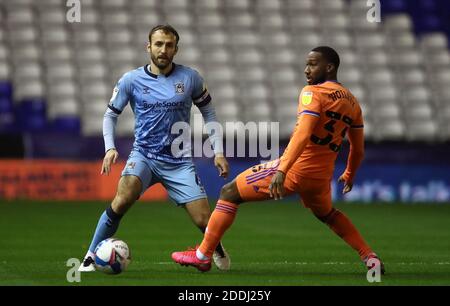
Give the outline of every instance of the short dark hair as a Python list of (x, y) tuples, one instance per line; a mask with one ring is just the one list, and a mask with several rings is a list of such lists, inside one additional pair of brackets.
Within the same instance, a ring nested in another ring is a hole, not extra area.
[(337, 70), (340, 64), (340, 59), (338, 53), (332, 48), (328, 46), (320, 46), (310, 50), (312, 51), (321, 53), (324, 58), (329, 62), (335, 65), (335, 69)]
[(176, 44), (177, 46), (180, 38), (178, 33), (171, 25), (167, 24), (164, 24), (166, 25), (158, 25), (153, 28), (149, 33), (148, 40), (149, 38), (149, 42), (151, 42), (151, 38), (154, 33), (159, 30), (160, 30), (167, 34), (167, 33), (171, 33), (175, 36), (176, 40)]

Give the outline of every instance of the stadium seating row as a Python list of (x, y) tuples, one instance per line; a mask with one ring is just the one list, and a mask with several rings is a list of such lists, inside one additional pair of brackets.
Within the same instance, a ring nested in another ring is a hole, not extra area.
[[(323, 0), (226, 0), (168, 0), (164, 1), (140, 0), (129, 1), (121, 0), (82, 1), (82, 22), (70, 24), (66, 20), (66, 8), (60, 0), (2, 0), (0, 4), (0, 80), (11, 81), (14, 89), (11, 104), (37, 109), (34, 115), (46, 117), (35, 122), (45, 125), (45, 121), (70, 122), (64, 128), (81, 128), (84, 135), (101, 135), (101, 119), (114, 84), (123, 73), (145, 63), (148, 59), (145, 49), (149, 29), (157, 23), (170, 23), (179, 29), (181, 40), (176, 62), (194, 67), (204, 75), (215, 101), (219, 118), (223, 121), (282, 121), (281, 137), (289, 137), (296, 119), (291, 117), (295, 112), (298, 93), (304, 83), (303, 70), (303, 58), (312, 47), (323, 44), (334, 46), (341, 55), (342, 61), (339, 78), (360, 100), (365, 112), (367, 138), (376, 140), (395, 139), (426, 140), (431, 139), (449, 139), (450, 79), (450, 58), (446, 34), (437, 32), (416, 38), (414, 24), (410, 16), (402, 11), (402, 6), (389, 8), (397, 14), (389, 16), (382, 24), (366, 22), (367, 7), (365, 1)], [(133, 126), (132, 113), (128, 108), (119, 124), (119, 134), (132, 135)], [(12, 112), (14, 106), (4, 107)]]

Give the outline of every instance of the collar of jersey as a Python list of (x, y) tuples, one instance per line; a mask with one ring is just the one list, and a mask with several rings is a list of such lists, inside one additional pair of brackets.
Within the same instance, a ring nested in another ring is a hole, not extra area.
[(325, 82), (319, 83), (315, 85), (321, 85), (327, 82), (333, 82), (331, 83), (342, 84), (336, 80), (326, 80)]
[[(149, 67), (149, 64), (146, 64), (144, 67), (144, 71), (151, 77), (156, 79), (159, 76), (155, 74), (150, 71), (148, 67)], [(173, 72), (175, 70), (176, 64), (174, 63), (172, 63), (172, 68), (165, 76), (165, 77), (169, 77)]]

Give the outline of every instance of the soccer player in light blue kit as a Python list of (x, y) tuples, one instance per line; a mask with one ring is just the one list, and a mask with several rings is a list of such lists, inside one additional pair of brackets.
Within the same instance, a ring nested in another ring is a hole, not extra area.
[[(170, 198), (178, 205), (184, 207), (196, 225), (204, 233), (210, 216), (210, 209), (206, 194), (197, 174), (191, 157), (185, 153), (190, 150), (189, 144), (177, 152), (172, 149), (174, 140), (179, 141), (179, 135), (171, 132), (173, 125), (178, 122), (189, 124), (192, 103), (198, 107), (206, 123), (217, 122), (215, 111), (212, 105), (210, 96), (203, 80), (197, 71), (172, 62), (178, 50), (179, 35), (175, 29), (169, 25), (158, 25), (149, 32), (149, 42), (147, 47), (151, 60), (149, 64), (124, 74), (115, 87), (103, 121), (103, 133), (106, 151), (102, 167), (101, 174), (109, 175), (112, 164), (116, 162), (118, 155), (114, 142), (114, 131), (118, 117), (129, 102), (135, 117), (135, 141), (118, 185), (117, 193), (111, 204), (101, 216), (88, 251), (79, 270), (83, 272), (95, 271), (95, 257), (94, 250), (99, 242), (114, 235), (124, 214), (147, 188), (159, 182), (167, 189)], [(211, 133), (210, 138), (215, 154), (214, 162), (219, 171), (219, 175), (226, 178), (229, 171), (229, 166), (223, 154), (222, 137)], [(230, 266), (230, 257), (220, 244), (215, 253), (215, 263), (219, 269), (228, 270)]]

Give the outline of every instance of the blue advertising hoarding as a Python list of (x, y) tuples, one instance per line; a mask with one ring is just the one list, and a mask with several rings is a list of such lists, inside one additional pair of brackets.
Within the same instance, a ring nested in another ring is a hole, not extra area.
[[(366, 163), (361, 166), (356, 177), (352, 191), (344, 196), (342, 193), (343, 186), (337, 184), (337, 179), (343, 171), (345, 167), (345, 163), (337, 163), (335, 171), (335, 175), (332, 183), (333, 201), (350, 201), (370, 203), (373, 202), (402, 202), (409, 203), (414, 202), (437, 203), (450, 203), (450, 165), (425, 164), (421, 165), (403, 165), (395, 163), (375, 164)], [(195, 161), (200, 176), (208, 194), (212, 198), (217, 198), (221, 188), (225, 183), (229, 182), (238, 174), (249, 167), (258, 163), (258, 160), (230, 160), (231, 171), (229, 178), (225, 180), (219, 177), (212, 159), (199, 159)]]

